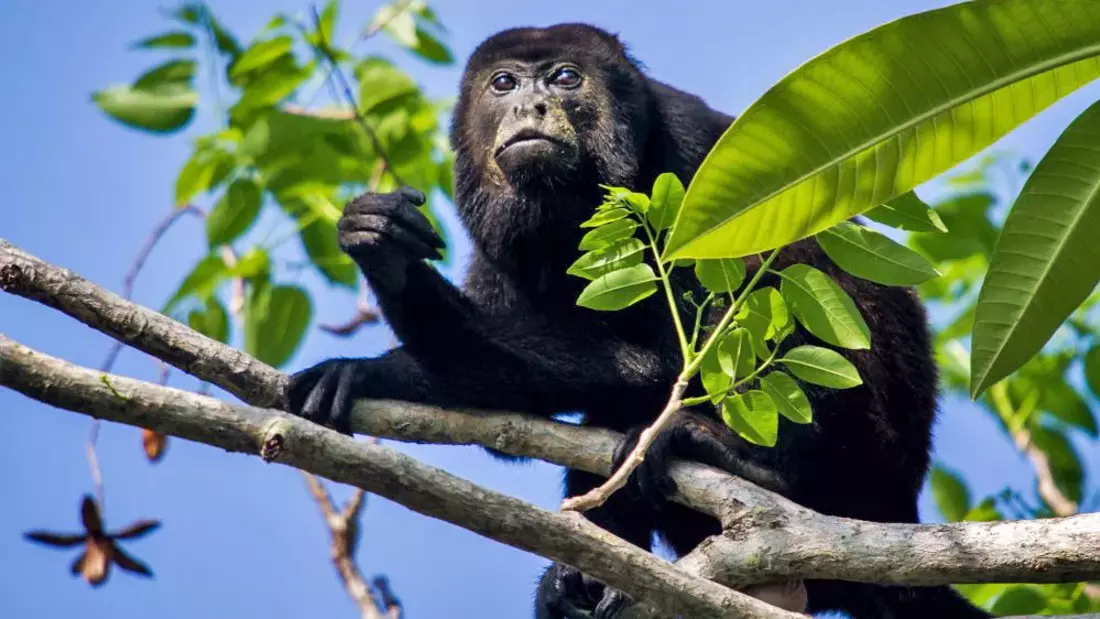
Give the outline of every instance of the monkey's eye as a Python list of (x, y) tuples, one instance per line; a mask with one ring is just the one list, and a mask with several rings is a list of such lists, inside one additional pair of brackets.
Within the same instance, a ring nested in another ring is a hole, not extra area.
[(550, 82), (557, 86), (567, 88), (576, 88), (581, 84), (582, 78), (579, 72), (574, 69), (568, 67), (557, 70), (551, 77)]
[(493, 78), (491, 82), (491, 86), (496, 93), (506, 93), (514, 90), (517, 86), (517, 80), (509, 74), (505, 73), (500, 73)]

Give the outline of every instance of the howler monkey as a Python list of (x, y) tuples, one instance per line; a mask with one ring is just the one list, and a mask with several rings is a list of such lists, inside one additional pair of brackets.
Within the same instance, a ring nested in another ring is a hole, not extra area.
[[(496, 34), (476, 48), (465, 69), (450, 134), (455, 152), (455, 202), (474, 245), (465, 287), (457, 289), (424, 260), (436, 256), (443, 243), (417, 208), (425, 197), (413, 189), (361, 196), (348, 204), (338, 225), (340, 245), (360, 266), (401, 346), (373, 359), (331, 359), (294, 375), (285, 394), (288, 411), (347, 433), (352, 400), (359, 398), (399, 399), (448, 406), (514, 410), (543, 415), (580, 411), (585, 424), (627, 432), (620, 458), (661, 410), (680, 367), (677, 339), (664, 301), (656, 295), (622, 312), (596, 312), (574, 304), (585, 281), (565, 273), (579, 254), (580, 224), (603, 199), (600, 183), (648, 192), (658, 174), (671, 170), (687, 185), (707, 152), (733, 120), (692, 95), (647, 77), (616, 36), (589, 25), (567, 24), (543, 28), (517, 28)], [(647, 550), (655, 530), (681, 555), (720, 529), (716, 520), (663, 499), (674, 486), (665, 469), (671, 457), (693, 459), (725, 469), (823, 513), (876, 521), (917, 522), (917, 496), (929, 463), (930, 429), (936, 410), (937, 379), (924, 310), (912, 290), (886, 287), (849, 276), (831, 263), (812, 239), (787, 247), (775, 264), (810, 263), (832, 275), (855, 301), (873, 334), (871, 350), (842, 352), (858, 369), (865, 384), (848, 390), (806, 389), (816, 414), (812, 425), (795, 425), (782, 420), (775, 448), (754, 447), (729, 430), (711, 408), (687, 410), (659, 438), (629, 486), (586, 515), (599, 525)], [(810, 612), (841, 608), (857, 619), (958, 619), (987, 616), (946, 587), (910, 588), (827, 581), (806, 582)], [(623, 596), (557, 564), (546, 572), (537, 591), (536, 614), (540, 619), (617, 616)], [(603, 481), (599, 476), (571, 469), (566, 475), (567, 495), (581, 494)], [(802, 330), (783, 343), (827, 345)], [(680, 288), (696, 285), (689, 269), (676, 269)], [(769, 274), (760, 285), (777, 284)]]

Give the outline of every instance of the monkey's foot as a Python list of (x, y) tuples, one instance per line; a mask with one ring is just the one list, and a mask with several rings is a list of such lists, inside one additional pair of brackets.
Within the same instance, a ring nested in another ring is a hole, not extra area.
[(332, 359), (292, 375), (284, 392), (284, 407), (287, 412), (333, 429), (344, 434), (351, 435), (350, 421), (352, 407), (359, 383), (357, 366), (361, 361), (356, 359)]
[(539, 586), (536, 602), (536, 619), (614, 619), (630, 605), (630, 600), (620, 591), (607, 587), (598, 581), (583, 574), (574, 568), (560, 564), (553, 564), (544, 574)]

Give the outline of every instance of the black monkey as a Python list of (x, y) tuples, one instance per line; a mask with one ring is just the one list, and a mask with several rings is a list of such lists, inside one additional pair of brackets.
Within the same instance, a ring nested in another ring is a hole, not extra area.
[[(578, 255), (579, 225), (602, 200), (601, 183), (648, 191), (659, 172), (672, 171), (687, 185), (707, 152), (734, 118), (709, 108), (701, 99), (647, 77), (615, 36), (585, 24), (505, 30), (480, 44), (466, 66), (450, 133), (455, 151), (456, 204), (473, 240), (474, 253), (465, 285), (460, 291), (423, 260), (435, 256), (442, 243), (416, 208), (425, 198), (415, 190), (362, 195), (347, 206), (338, 227), (341, 246), (360, 266), (401, 346), (373, 359), (332, 359), (295, 375), (286, 391), (287, 410), (347, 433), (350, 405), (355, 398), (393, 398), (440, 405), (518, 410), (544, 416), (580, 410), (586, 424), (627, 432), (620, 459), (662, 408), (679, 368), (677, 340), (663, 300), (656, 295), (626, 310), (606, 314), (577, 307), (574, 303), (585, 282), (565, 272)], [(917, 496), (929, 464), (930, 429), (936, 410), (936, 372), (923, 308), (912, 290), (881, 286), (849, 276), (834, 266), (811, 239), (789, 246), (775, 264), (810, 263), (830, 274), (853, 297), (872, 331), (872, 349), (842, 352), (858, 369), (865, 384), (847, 391), (806, 388), (816, 415), (810, 426), (781, 422), (779, 444), (771, 449), (750, 445), (732, 433), (710, 409), (685, 410), (653, 448), (629, 486), (587, 517), (646, 550), (656, 530), (682, 555), (719, 529), (717, 521), (664, 499), (673, 486), (665, 465), (676, 456), (720, 467), (824, 513), (876, 521), (917, 522)], [(946, 587), (910, 588), (812, 580), (807, 583), (810, 611), (842, 609), (858, 619), (958, 619), (990, 617)], [(539, 619), (616, 616), (625, 598), (565, 566), (554, 565), (540, 582), (535, 612)], [(565, 475), (568, 495), (580, 494), (603, 482), (599, 476), (572, 470)], [(801, 330), (784, 343), (826, 345)], [(694, 286), (690, 269), (677, 269), (679, 286)], [(770, 275), (760, 285), (777, 285)]]

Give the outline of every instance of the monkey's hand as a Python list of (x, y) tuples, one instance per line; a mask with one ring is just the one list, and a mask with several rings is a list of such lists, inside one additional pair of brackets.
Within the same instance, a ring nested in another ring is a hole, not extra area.
[(364, 374), (360, 365), (372, 361), (368, 359), (330, 359), (291, 376), (284, 393), (284, 409), (293, 414), (350, 436), (351, 410)]
[(424, 194), (414, 189), (405, 187), (391, 193), (365, 193), (349, 203), (337, 225), (339, 243), (344, 252), (354, 259), (374, 287), (390, 287), (403, 284), (406, 270), (409, 265), (424, 259), (440, 259), (444, 244), (426, 216), (416, 208), (426, 203)]
[(536, 603), (536, 619), (613, 619), (630, 605), (630, 599), (619, 591), (611, 588), (569, 566), (555, 563), (544, 573), (538, 589)]

